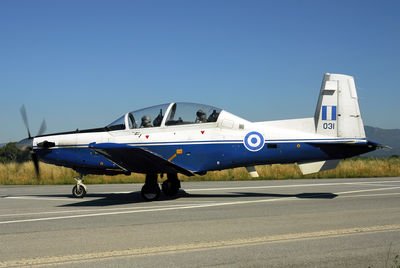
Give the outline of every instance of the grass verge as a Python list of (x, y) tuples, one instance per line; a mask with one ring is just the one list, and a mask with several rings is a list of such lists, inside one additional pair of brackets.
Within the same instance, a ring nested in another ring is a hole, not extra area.
[[(302, 175), (296, 164), (280, 164), (257, 166), (257, 169), (260, 176), (258, 180), (300, 179), (307, 178), (319, 179), (320, 178), (346, 178), (369, 177), (395, 177), (400, 176), (400, 158), (392, 157), (394, 158), (354, 158), (341, 161), (336, 169), (330, 170), (308, 175)], [(71, 169), (40, 163), (41, 176), (40, 179), (36, 179), (34, 168), (31, 162), (17, 163), (0, 164), (0, 185), (24, 185), (47, 184), (72, 184), (76, 182), (72, 178), (79, 175)], [(180, 175), (180, 180), (187, 181), (223, 181), (246, 180), (253, 180), (244, 168), (236, 168), (227, 170), (209, 172), (203, 176), (188, 177)], [(143, 183), (145, 179), (144, 174), (131, 174), (130, 176), (120, 175), (113, 176), (97, 175), (91, 175), (85, 176), (85, 183), (90, 184), (125, 183)]]

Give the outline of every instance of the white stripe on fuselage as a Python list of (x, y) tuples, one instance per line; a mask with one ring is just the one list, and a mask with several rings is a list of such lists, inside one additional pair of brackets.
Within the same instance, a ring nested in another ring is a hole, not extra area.
[[(115, 143), (118, 144), (123, 144), (136, 147), (145, 146), (156, 146), (175, 145), (173, 146), (180, 145), (188, 145), (211, 144), (239, 144), (243, 143), (243, 140), (202, 140), (204, 141), (198, 140), (200, 141), (182, 141), (170, 142), (166, 141), (162, 142), (132, 143)], [(266, 140), (265, 142), (266, 144), (271, 143), (347, 143), (351, 144), (358, 143), (366, 143), (366, 139), (295, 139), (291, 140)], [(89, 144), (71, 144), (67, 145), (64, 145), (52, 147), (51, 149), (55, 149), (78, 148), (88, 148)], [(34, 149), (41, 149), (37, 146), (33, 146)]]

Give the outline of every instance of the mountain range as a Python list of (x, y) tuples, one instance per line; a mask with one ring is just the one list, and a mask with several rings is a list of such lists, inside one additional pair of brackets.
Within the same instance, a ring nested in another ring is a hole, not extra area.
[(400, 157), (400, 129), (383, 129), (369, 126), (365, 126), (365, 130), (366, 134), (368, 140), (376, 142), (383, 145), (391, 147), (391, 149), (379, 149), (369, 153), (362, 155), (368, 157), (388, 157), (396, 155)]

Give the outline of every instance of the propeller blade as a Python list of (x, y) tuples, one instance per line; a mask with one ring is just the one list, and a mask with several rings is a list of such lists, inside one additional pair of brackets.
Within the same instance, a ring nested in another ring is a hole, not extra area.
[(28, 133), (28, 137), (31, 138), (31, 134), (30, 133), (28, 121), (27, 116), (26, 110), (24, 105), (22, 105), (21, 109), (20, 107), (20, 112), (26, 128)]
[(26, 138), (22, 140), (17, 143), (16, 142), (16, 147), (21, 150), (23, 151), (28, 150), (32, 150), (33, 146), (33, 138)]
[(47, 126), (45, 120), (43, 120), (39, 130), (37, 136), (41, 136), (46, 130)]
[(31, 157), (33, 161), (34, 165), (37, 178), (41, 177), (40, 176), (39, 166), (39, 162), (37, 154), (35, 152), (31, 152)]

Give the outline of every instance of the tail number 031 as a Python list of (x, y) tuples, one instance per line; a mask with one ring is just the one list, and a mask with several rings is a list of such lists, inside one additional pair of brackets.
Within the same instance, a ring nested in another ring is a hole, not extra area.
[(335, 129), (335, 123), (323, 123), (323, 129)]

